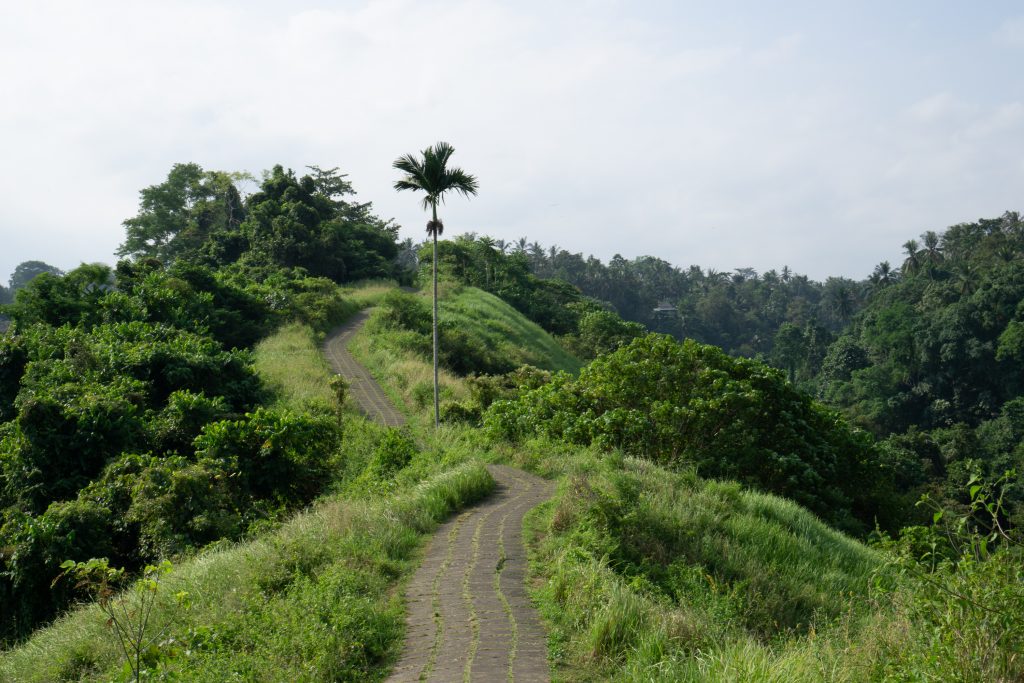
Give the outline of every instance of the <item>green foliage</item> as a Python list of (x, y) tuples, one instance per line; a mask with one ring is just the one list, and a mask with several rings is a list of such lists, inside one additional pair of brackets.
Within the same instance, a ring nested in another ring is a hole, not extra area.
[[(235, 474), (222, 463), (208, 460), (193, 461), (185, 457), (125, 456), (109, 466), (103, 477), (81, 495), (102, 495), (121, 494), (111, 504), (124, 504), (124, 498), (129, 498), (127, 508), (122, 511), (133, 545), (128, 558), (154, 559), (185, 552), (224, 538), (237, 538), (245, 528), (240, 509), (251, 514), (255, 501), (247, 504), (241, 500), (230, 478)], [(111, 487), (110, 491), (100, 492), (95, 489), (103, 486)]]
[(93, 552), (112, 556), (115, 551), (112, 531), (115, 521), (111, 511), (100, 503), (82, 499), (51, 504), (44, 513), (36, 517), (10, 509), (5, 512), (0, 529), (0, 642), (7, 643), (26, 634), (42, 620), (51, 618), (73, 599), (84, 597), (83, 593), (68, 585), (51, 586), (51, 582), (60, 572), (60, 564), (68, 555), (81, 556)]
[(962, 422), (973, 427), (997, 414), (1002, 403), (1024, 393), (1019, 339), (1020, 303), (1024, 295), (1024, 265), (1018, 257), (1024, 252), (1024, 225), (1017, 214), (1007, 213), (1002, 218), (952, 226), (941, 235), (929, 233), (923, 249), (908, 241), (904, 278), (878, 293), (845, 334), (867, 354), (849, 376), (836, 375), (825, 393), (859, 422), (879, 433), (904, 432), (913, 424), (922, 429), (944, 428)]
[(248, 244), (246, 259), (258, 264), (272, 264), (284, 268), (304, 267), (312, 276), (326, 277), (335, 281), (347, 281), (390, 276), (394, 273), (393, 261), (397, 256), (397, 227), (372, 215), (370, 204), (351, 204), (342, 198), (352, 193), (352, 187), (336, 169), (325, 171), (315, 168), (313, 174), (297, 178), (292, 171), (275, 166), (265, 177), (259, 190), (247, 202), (248, 217), (239, 227)]
[[(172, 564), (166, 560), (157, 565), (148, 565), (143, 569), (142, 575), (130, 589), (122, 593), (115, 593), (115, 587), (124, 580), (124, 570), (111, 567), (106, 559), (91, 559), (86, 562), (67, 560), (61, 564), (62, 573), (53, 583), (66, 576), (75, 581), (76, 588), (86, 590), (93, 595), (100, 609), (108, 618), (108, 624), (115, 634), (133, 681), (140, 681), (143, 667), (160, 658), (162, 646), (161, 639), (168, 628), (153, 633), (151, 618), (164, 577), (172, 571)], [(188, 603), (187, 593), (181, 592), (176, 595), (177, 602), (185, 607)]]
[[(968, 483), (969, 505), (960, 515), (924, 496), (920, 502), (932, 513), (932, 525), (906, 528), (897, 543), (884, 538), (882, 545), (890, 551), (888, 567), (879, 571), (874, 586), (885, 597), (893, 596), (902, 611), (925, 632), (926, 639), (907, 653), (898, 672), (902, 675), (927, 676), (969, 681), (1017, 680), (1024, 674), (1024, 558), (1019, 533), (1006, 527), (1004, 504), (1007, 485), (1017, 480), (1012, 470), (990, 484), (973, 477)], [(900, 591), (901, 582), (893, 577), (911, 583), (913, 591)]]
[(556, 375), (550, 384), (522, 395), (518, 400), (495, 402), (484, 419), (490, 432), (518, 439), (538, 434), (579, 444), (595, 444), (608, 449), (618, 449), (673, 466), (694, 465), (702, 475), (732, 479), (792, 498), (841, 526), (856, 526), (851, 514), (870, 524), (876, 511), (877, 488), (883, 485), (871, 464), (872, 448), (867, 436), (849, 428), (840, 417), (789, 386), (779, 372), (756, 361), (729, 358), (721, 350), (688, 340), (681, 345), (662, 335), (649, 335), (589, 364), (575, 380), (566, 375)]
[(64, 274), (60, 269), (40, 261), (27, 261), (19, 264), (9, 278), (10, 295), (12, 295), (18, 290), (23, 288), (38, 276), (45, 273), (58, 277), (58, 278)]
[(99, 264), (81, 266), (65, 275), (56, 275), (46, 272), (34, 278), (17, 292), (14, 303), (6, 310), (18, 326), (36, 323), (42, 323), (53, 326), (82, 323), (93, 324), (100, 322), (99, 303), (106, 295), (112, 284), (112, 273), (109, 267)]
[(409, 465), (418, 450), (410, 435), (402, 430), (388, 429), (373, 453), (367, 467), (369, 474), (373, 477), (379, 479), (385, 479), (393, 477), (395, 473)]
[(20, 388), (20, 381), (28, 362), (28, 352), (24, 338), (7, 335), (0, 337), (0, 423), (12, 419), (15, 412), (14, 401)]
[(245, 208), (234, 183), (247, 178), (246, 174), (233, 174), (204, 170), (196, 163), (178, 164), (174, 165), (163, 183), (143, 189), (140, 193), (139, 215), (125, 221), (126, 239), (117, 252), (119, 256), (156, 258), (165, 263), (178, 259), (194, 256), (212, 234), (235, 232), (245, 216)]
[(589, 310), (585, 308), (577, 324), (578, 333), (561, 338), (569, 350), (580, 359), (593, 359), (603, 354), (611, 352), (646, 333), (644, 326), (638, 323), (625, 321), (613, 312), (602, 310)]
[(208, 397), (202, 393), (196, 393), (186, 390), (179, 390), (169, 394), (165, 407), (146, 425), (151, 435), (149, 440), (152, 447), (159, 452), (169, 452), (188, 453), (195, 438), (206, 424), (225, 418), (229, 413), (227, 401), (221, 396)]
[(17, 424), (23, 438), (17, 451), (11, 453), (11, 466), (5, 473), (6, 489), (18, 492), (18, 500), (30, 510), (38, 510), (51, 500), (69, 499), (100, 472), (108, 459), (122, 451), (141, 447), (144, 441), (144, 428), (140, 403), (143, 387), (139, 381), (116, 381), (109, 384), (83, 381), (53, 385), (35, 380), (37, 389), (19, 394)]
[(224, 464), (226, 470), (237, 474), (241, 480), (237, 486), (241, 496), (250, 496), (290, 505), (305, 503), (318, 493), (328, 478), (329, 457), (340, 447), (341, 429), (332, 415), (295, 414), (258, 408), (240, 420), (226, 420), (207, 424), (195, 441), (196, 454), (201, 461), (207, 459)]

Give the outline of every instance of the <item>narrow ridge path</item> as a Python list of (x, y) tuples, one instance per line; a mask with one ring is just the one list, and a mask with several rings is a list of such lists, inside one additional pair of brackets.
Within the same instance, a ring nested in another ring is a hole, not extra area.
[(399, 427), (405, 424), (405, 417), (398, 411), (366, 368), (357, 361), (347, 349), (348, 343), (352, 337), (365, 323), (370, 314), (370, 309), (363, 309), (353, 316), (345, 323), (331, 331), (324, 340), (321, 350), (334, 372), (344, 377), (349, 385), (349, 391), (364, 414), (371, 419), (387, 426)]
[[(455, 682), (464, 681), (539, 683), (550, 681), (545, 632), (526, 591), (527, 561), (521, 526), (526, 512), (553, 495), (554, 484), (532, 474), (504, 465), (487, 465), (497, 484), (492, 496), (442, 524), (429, 543), (423, 562), (406, 588), (406, 632), (402, 653), (388, 681), (392, 683), (419, 681)], [(348, 340), (363, 326), (371, 311), (363, 310), (328, 335), (323, 344), (323, 352), (333, 370), (349, 382), (350, 392), (366, 416), (385, 425), (399, 427), (406, 422), (365, 367), (358, 363), (347, 349)]]
[(517, 469), (500, 465), (488, 466), (497, 483), (496, 491), (486, 500), (445, 523), (430, 541), (423, 563), (406, 589), (407, 627), (402, 656), (387, 681), (394, 683), (418, 681), (495, 681), (542, 682), (550, 681), (545, 632), (526, 592), (526, 553), (522, 538), (522, 521), (526, 512), (553, 494), (553, 483)]

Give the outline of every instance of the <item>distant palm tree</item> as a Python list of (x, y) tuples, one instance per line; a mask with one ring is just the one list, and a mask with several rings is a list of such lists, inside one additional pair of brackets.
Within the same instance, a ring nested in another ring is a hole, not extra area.
[(891, 264), (887, 261), (881, 261), (875, 268), (869, 280), (873, 286), (879, 288), (887, 286), (896, 281), (896, 274), (892, 269)]
[(912, 275), (919, 271), (921, 262), (920, 255), (918, 248), (919, 246), (916, 240), (911, 239), (904, 243), (903, 247), (906, 252), (907, 256), (902, 266), (903, 274)]
[(437, 265), (437, 236), (443, 232), (444, 226), (437, 214), (437, 205), (444, 202), (444, 194), (450, 191), (458, 192), (468, 197), (477, 193), (478, 185), (475, 177), (458, 168), (448, 168), (447, 163), (455, 149), (447, 142), (439, 142), (422, 151), (422, 158), (406, 154), (393, 162), (393, 167), (406, 175), (394, 184), (396, 190), (424, 191), (425, 195), (422, 201), (424, 209), (432, 212), (432, 218), (427, 224), (427, 231), (433, 241), (433, 356), (435, 429), (439, 426), (438, 345), (438, 294)]
[(938, 235), (935, 231), (928, 231), (921, 235), (923, 241), (924, 247), (922, 251), (927, 268), (927, 273), (930, 278), (934, 278), (939, 264), (945, 259), (940, 244), (940, 239)]

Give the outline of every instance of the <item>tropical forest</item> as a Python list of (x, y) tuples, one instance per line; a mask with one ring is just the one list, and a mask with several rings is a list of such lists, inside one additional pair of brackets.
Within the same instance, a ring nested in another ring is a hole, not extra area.
[(837, 276), (817, 281), (788, 268), (718, 270), (648, 256), (599, 260), (579, 246), (497, 238), (447, 217), (449, 207), (485, 200), (488, 180), (460, 167), (451, 145), (439, 143), (393, 160), (394, 191), (423, 210), (423, 240), (404, 239), (338, 168), (272, 166), (259, 176), (180, 162), (138, 192), (137, 213), (125, 217), (116, 263), (85, 263), (65, 272), (30, 253), (0, 294), (0, 681), (892, 681), (1021, 681), (1024, 676), (1024, 219), (1014, 211), (905, 236), (902, 262), (881, 262), (861, 279)]

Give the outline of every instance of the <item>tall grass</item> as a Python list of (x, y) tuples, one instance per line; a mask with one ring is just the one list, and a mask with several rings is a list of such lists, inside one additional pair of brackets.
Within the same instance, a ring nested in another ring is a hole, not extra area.
[(560, 346), (552, 336), (521, 314), (500, 298), (487, 292), (471, 287), (455, 288), (442, 303), (441, 317), (444, 322), (468, 333), (481, 344), (513, 359), (516, 365), (529, 364), (546, 370), (576, 372), (581, 368), (581, 362)]
[[(152, 671), (160, 671), (165, 680), (212, 681), (237, 680), (266, 681), (298, 680), (315, 681), (380, 679), (397, 655), (402, 636), (403, 610), (393, 588), (395, 581), (411, 572), (419, 543), (447, 514), (488, 494), (494, 482), (481, 463), (467, 463), (438, 474), (391, 497), (372, 501), (330, 500), (298, 516), (278, 530), (253, 541), (211, 549), (177, 566), (161, 592), (151, 629), (167, 629), (159, 657), (151, 657)], [(0, 655), (0, 680), (15, 682), (69, 680), (104, 681), (118, 676), (121, 669), (118, 649), (98, 607), (83, 607), (41, 630), (22, 646)], [(187, 611), (177, 607), (173, 595), (185, 591), (193, 605)]]
[[(357, 360), (367, 367), (382, 386), (385, 392), (418, 429), (432, 429), (432, 408), (433, 376), (432, 363), (415, 352), (407, 349), (389, 335), (373, 333), (379, 327), (369, 323), (368, 327), (355, 335), (349, 345), (349, 350)], [(441, 368), (439, 377), (442, 400), (463, 400), (469, 396), (469, 392), (461, 378)]]
[(300, 410), (311, 401), (328, 405), (335, 410), (339, 409), (337, 397), (328, 384), (333, 374), (319, 350), (316, 333), (308, 326), (298, 323), (291, 323), (279, 329), (272, 335), (266, 338), (255, 347), (255, 366), (258, 374), (273, 394), (273, 400), (276, 407)]
[(565, 471), (556, 499), (532, 512), (527, 519), (535, 593), (549, 627), (551, 655), (562, 680), (685, 681), (853, 681), (885, 679), (886, 668), (909, 638), (910, 625), (895, 612), (873, 602), (868, 585), (882, 561), (876, 552), (828, 527), (807, 511), (784, 499), (744, 490), (736, 484), (701, 480), (690, 473), (670, 472), (645, 461), (581, 451), (540, 465)]
[(346, 298), (354, 303), (360, 308), (366, 308), (376, 305), (386, 293), (398, 287), (394, 280), (365, 280), (342, 287), (341, 291)]

